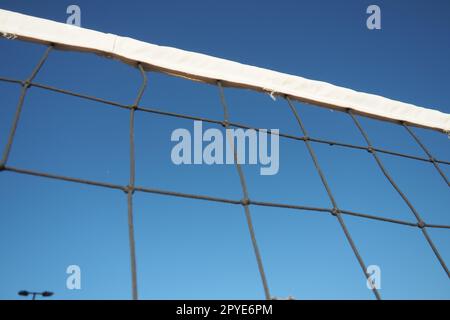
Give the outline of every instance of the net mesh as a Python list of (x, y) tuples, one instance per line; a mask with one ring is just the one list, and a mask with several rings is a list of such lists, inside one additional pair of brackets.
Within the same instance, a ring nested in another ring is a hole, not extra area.
[[(240, 123), (233, 122), (229, 115), (226, 93), (221, 81), (217, 79), (218, 100), (222, 106), (223, 118), (215, 119), (147, 107), (140, 103), (147, 86), (147, 73), (139, 62), (134, 66), (141, 76), (141, 82), (134, 100), (129, 105), (36, 82), (35, 78), (55, 48), (48, 45), (42, 57), (26, 79), (17, 79), (0, 77), (0, 81), (15, 84), (22, 88), (0, 163), (0, 171), (33, 176), (123, 191), (126, 196), (128, 219), (129, 250), (130, 256), (132, 292), (133, 299), (138, 299), (138, 283), (134, 229), (133, 200), (136, 193), (146, 193), (185, 198), (242, 206), (263, 290), (266, 299), (274, 298), (270, 291), (270, 277), (266, 274), (251, 213), (252, 207), (267, 207), (317, 212), (334, 216), (348, 243), (362, 271), (363, 276), (370, 279), (367, 266), (343, 218), (346, 215), (416, 228), (420, 233), (448, 277), (450, 277), (448, 268), (438, 248), (430, 237), (428, 229), (450, 229), (450, 225), (438, 224), (424, 219), (412, 201), (398, 185), (380, 155), (387, 155), (398, 158), (405, 158), (424, 163), (433, 167), (448, 188), (450, 184), (443, 167), (450, 165), (449, 161), (436, 158), (410, 126), (401, 122), (395, 123), (404, 129), (410, 138), (425, 153), (424, 157), (375, 146), (360, 119), (364, 117), (355, 114), (349, 109), (344, 112), (351, 120), (365, 141), (364, 145), (347, 143), (311, 136), (301, 113), (292, 99), (288, 96), (281, 97), (296, 123), (299, 135), (279, 132), (280, 138), (304, 144), (331, 205), (322, 207), (257, 200), (250, 197), (245, 174), (240, 165), (235, 160), (235, 165), (239, 179), (242, 197), (238, 199), (174, 191), (144, 186), (136, 183), (135, 136), (135, 119), (139, 113), (156, 114), (160, 116), (200, 121), (225, 128), (236, 128), (260, 130), (256, 127)], [(130, 165), (127, 185), (84, 179), (72, 176), (61, 175), (56, 172), (43, 172), (22, 167), (12, 166), (8, 162), (18, 127), (25, 99), (31, 87), (73, 97), (116, 108), (128, 110), (129, 116), (128, 156)], [(339, 147), (343, 149), (369, 153), (377, 167), (410, 211), (411, 219), (405, 220), (348, 210), (339, 205), (334, 192), (321, 165), (321, 160), (316, 151), (317, 146)], [(379, 291), (370, 280), (372, 293), (378, 299), (382, 299)], [(237, 150), (233, 150), (235, 158)]]

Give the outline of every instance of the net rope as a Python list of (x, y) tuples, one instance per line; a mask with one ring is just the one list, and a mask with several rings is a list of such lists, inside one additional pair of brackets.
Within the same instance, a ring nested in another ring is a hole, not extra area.
[[(259, 248), (250, 210), (250, 206), (272, 207), (329, 214), (335, 216), (366, 278), (370, 280), (365, 263), (341, 215), (345, 215), (419, 228), (449, 279), (450, 273), (438, 249), (427, 232), (427, 228), (450, 229), (450, 225), (436, 224), (425, 222), (411, 202), (398, 186), (379, 157), (378, 153), (425, 162), (431, 163), (445, 182), (450, 188), (448, 179), (440, 165), (450, 165), (450, 161), (435, 158), (406, 122), (398, 122), (425, 153), (428, 157), (423, 157), (380, 148), (373, 146), (369, 137), (354, 113), (349, 109), (345, 111), (351, 118), (366, 142), (366, 145), (358, 145), (323, 139), (316, 138), (309, 136), (304, 123), (298, 111), (289, 96), (283, 96), (292, 112), (301, 132), (301, 136), (267, 131), (268, 135), (277, 134), (283, 138), (304, 142), (332, 206), (326, 207), (317, 207), (255, 200), (250, 198), (243, 170), (237, 160), (237, 153), (234, 144), (230, 144), (233, 149), (235, 165), (240, 181), (243, 196), (240, 200), (197, 194), (185, 193), (136, 185), (134, 131), (135, 116), (137, 112), (142, 112), (177, 118), (201, 121), (222, 126), (226, 128), (237, 128), (259, 130), (261, 129), (230, 121), (228, 107), (225, 97), (223, 83), (218, 79), (216, 83), (224, 116), (222, 120), (213, 119), (150, 108), (140, 105), (141, 100), (147, 86), (147, 73), (138, 61), (134, 66), (143, 78), (133, 105), (127, 105), (112, 101), (35, 82), (35, 78), (45, 63), (55, 45), (49, 45), (28, 78), (24, 80), (0, 77), (0, 81), (19, 85), (22, 87), (0, 164), (0, 171), (39, 177), (118, 190), (124, 192), (127, 198), (129, 243), (131, 282), (131, 293), (133, 299), (138, 299), (138, 277), (137, 273), (133, 211), (133, 193), (138, 192), (201, 200), (243, 206), (254, 253), (260, 276), (265, 298), (272, 299), (269, 289), (269, 282), (265, 273), (262, 256)], [(33, 87), (100, 103), (109, 106), (129, 110), (130, 114), (129, 131), (129, 157), (130, 161), (128, 185), (123, 185), (91, 180), (20, 168), (8, 165), (8, 161), (15, 137), (27, 92), (30, 87)], [(325, 144), (331, 147), (338, 147), (366, 151), (372, 154), (373, 158), (384, 175), (409, 208), (415, 218), (415, 222), (390, 218), (368, 213), (350, 211), (339, 207), (331, 190), (312, 144)], [(368, 282), (376, 299), (381, 299), (381, 295), (371, 282)]]

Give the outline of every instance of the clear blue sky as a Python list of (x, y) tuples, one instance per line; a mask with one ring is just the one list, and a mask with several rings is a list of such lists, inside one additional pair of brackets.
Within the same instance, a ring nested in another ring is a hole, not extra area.
[[(381, 95), (450, 113), (450, 1), (205, 1), (32, 1), (2, 0), (0, 8), (64, 22), (68, 4), (78, 4), (82, 11), (82, 27), (203, 53)], [(0, 172), (0, 298), (15, 299), (19, 290), (53, 290), (57, 299), (127, 299), (131, 297), (126, 198), (124, 192)], [(264, 297), (242, 207), (136, 192), (135, 197), (135, 219), (139, 294), (142, 299), (216, 298), (259, 299)], [(33, 88), (28, 93), (9, 162), (11, 166), (121, 184), (128, 184), (128, 111)], [(283, 297), (290, 295), (298, 299), (373, 299), (364, 277), (336, 219), (330, 214), (251, 206), (252, 215), (272, 295)], [(450, 282), (418, 228), (343, 216), (367, 265), (380, 265), (382, 273), (381, 294), (384, 299), (450, 298)], [(170, 133), (177, 128), (192, 128), (191, 121), (137, 112), (136, 123), (137, 185), (237, 199), (242, 198), (238, 175), (233, 166), (174, 166), (170, 160)], [(340, 208), (415, 222), (414, 217), (367, 152), (313, 144)], [(140, 84), (139, 71), (124, 64), (89, 54), (53, 51), (35, 81), (128, 104), (133, 102)], [(244, 165), (251, 199), (324, 207), (331, 206), (303, 142), (282, 139), (280, 143), (280, 172), (274, 176), (259, 176), (259, 167)], [(450, 190), (431, 164), (380, 155), (401, 188), (428, 223), (450, 224)], [(216, 87), (152, 73), (141, 105), (219, 119), (222, 113)], [(284, 100), (273, 101), (266, 95), (227, 88), (231, 120), (263, 128), (278, 128), (283, 132), (301, 135)], [(363, 139), (347, 115), (316, 107), (297, 105), (312, 136), (364, 145)], [(44, 46), (0, 39), (0, 76), (26, 79), (44, 51)], [(401, 127), (369, 119), (360, 119), (376, 146), (422, 156), (423, 152)], [(4, 148), (21, 87), (0, 82), (0, 148)], [(422, 129), (414, 129), (438, 159), (450, 160), (450, 141), (445, 135)], [(446, 262), (450, 266), (450, 232), (447, 228), (428, 230)], [(366, 7), (378, 3), (382, 13), (382, 30), (370, 31), (366, 28)], [(80, 265), (82, 273), (82, 290), (66, 290), (67, 265)], [(443, 171), (450, 177), (450, 166), (442, 166)]]

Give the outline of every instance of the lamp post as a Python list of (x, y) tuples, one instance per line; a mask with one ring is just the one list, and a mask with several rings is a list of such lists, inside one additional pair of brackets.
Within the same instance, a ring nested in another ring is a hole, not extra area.
[(27, 296), (32, 295), (32, 300), (35, 300), (37, 295), (41, 295), (43, 297), (49, 297), (53, 295), (54, 293), (49, 291), (37, 292), (31, 292), (24, 290), (18, 292), (18, 295), (23, 296)]

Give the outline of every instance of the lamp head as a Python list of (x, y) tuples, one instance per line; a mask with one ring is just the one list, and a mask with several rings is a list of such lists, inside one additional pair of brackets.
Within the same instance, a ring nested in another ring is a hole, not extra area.
[(28, 296), (30, 293), (29, 292), (25, 290), (22, 290), (18, 292), (18, 295), (23, 296)]
[(42, 291), (42, 296), (45, 297), (49, 297), (53, 295), (53, 292), (45, 291), (43, 293)]

